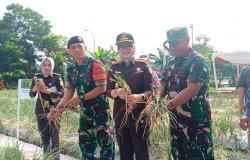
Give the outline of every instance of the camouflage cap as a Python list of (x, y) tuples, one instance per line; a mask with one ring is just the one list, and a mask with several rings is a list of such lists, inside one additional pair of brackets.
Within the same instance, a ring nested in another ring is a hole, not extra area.
[(132, 35), (132, 34), (125, 32), (118, 34), (116, 38), (116, 45), (123, 42), (129, 42), (134, 43), (134, 39)]
[(84, 41), (82, 37), (80, 36), (74, 36), (72, 37), (68, 40), (67, 47), (68, 50), (69, 48), (72, 44), (79, 43), (84, 43)]
[(170, 44), (174, 44), (178, 42), (184, 37), (189, 36), (187, 27), (174, 27), (176, 28), (169, 29), (166, 34), (167, 34), (167, 41), (165, 42), (168, 42)]

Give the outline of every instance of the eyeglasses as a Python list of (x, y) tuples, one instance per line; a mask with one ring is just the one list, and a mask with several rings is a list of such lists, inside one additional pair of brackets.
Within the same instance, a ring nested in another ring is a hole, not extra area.
[(133, 47), (133, 44), (129, 44), (131, 43), (127, 44), (121, 44), (117, 46), (118, 50), (129, 49)]

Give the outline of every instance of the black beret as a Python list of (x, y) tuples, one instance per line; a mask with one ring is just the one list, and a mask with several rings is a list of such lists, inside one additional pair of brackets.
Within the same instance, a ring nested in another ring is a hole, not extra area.
[(79, 43), (84, 43), (84, 41), (82, 37), (80, 36), (74, 36), (72, 37), (68, 40), (67, 47), (68, 50), (69, 48), (72, 44)]

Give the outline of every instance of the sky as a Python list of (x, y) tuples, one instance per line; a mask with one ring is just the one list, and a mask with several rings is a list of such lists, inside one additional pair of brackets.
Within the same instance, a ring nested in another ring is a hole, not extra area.
[(94, 36), (95, 42), (95, 47), (100, 46), (104, 48), (109, 49), (111, 45), (115, 47), (115, 39), (117, 35), (122, 32), (129, 32), (133, 34), (136, 46), (137, 54), (157, 53), (157, 48), (162, 48), (162, 44), (166, 39), (166, 31), (172, 27), (183, 26), (187, 26), (191, 37), (192, 29), (188, 26), (193, 25), (193, 35), (195, 37), (201, 34), (208, 36), (210, 39), (210, 43), (217, 51), (226, 52), (240, 50), (246, 50), (250, 51), (250, 7), (248, 0), (159, 0), (69, 0), (0, 0), (0, 16), (1, 20), (6, 10), (6, 6), (12, 3), (17, 3), (30, 8), (40, 13), (45, 19), (49, 21), (53, 27), (52, 32), (56, 34), (60, 34), (69, 37), (79, 35), (83, 37), (90, 51), (94, 51)]

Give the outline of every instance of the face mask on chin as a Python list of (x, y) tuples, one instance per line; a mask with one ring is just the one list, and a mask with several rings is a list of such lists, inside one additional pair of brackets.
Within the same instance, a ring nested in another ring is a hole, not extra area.
[(135, 59), (135, 58), (134, 54), (131, 54), (125, 58), (123, 57), (118, 53), (120, 60), (124, 62), (126, 67), (128, 67), (131, 61)]
[(53, 73), (52, 70), (50, 73), (46, 73), (42, 72), (44, 77), (47, 77), (54, 74)]

